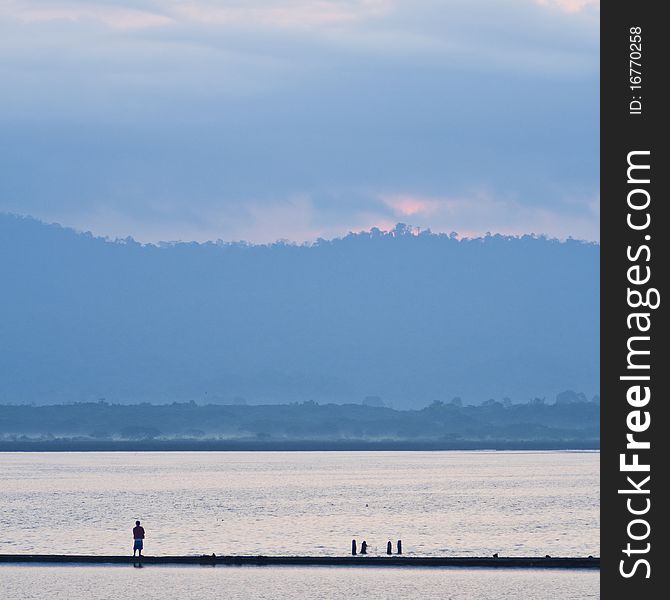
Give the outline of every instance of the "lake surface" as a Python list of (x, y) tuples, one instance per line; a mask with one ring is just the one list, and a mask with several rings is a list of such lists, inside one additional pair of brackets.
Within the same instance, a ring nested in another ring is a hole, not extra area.
[(384, 550), (387, 540), (402, 539), (408, 555), (555, 555), (578, 556), (599, 555), (599, 452), (397, 452), (195, 453), (7, 453), (0, 456), (0, 552), (126, 554), (131, 547), (133, 522), (140, 518), (147, 531), (146, 552), (150, 554), (182, 554), (205, 553), (342, 555), (349, 552), (351, 538), (366, 539), (374, 553)]
[[(145, 554), (185, 554), (348, 555), (352, 538), (368, 541), (371, 554), (383, 554), (387, 540), (402, 539), (406, 555), (443, 555), (578, 556), (599, 555), (599, 452), (265, 452), (173, 453), (0, 453), (0, 553), (131, 554), (133, 524), (139, 518), (147, 530)], [(251, 598), (295, 597), (576, 598), (597, 597), (598, 572), (502, 570), (251, 567), (242, 568), (148, 567), (138, 571), (127, 567), (1, 566), (2, 585), (18, 598), (133, 598), (136, 585), (151, 593), (144, 598), (246, 597)], [(80, 591), (94, 585), (96, 594)]]
[(591, 571), (571, 571), (463, 569), (300, 567), (147, 567), (138, 570), (131, 567), (51, 566), (0, 566), (0, 580), (5, 600), (42, 600), (47, 599), (92, 600), (202, 600), (218, 598), (236, 599), (327, 600), (357, 599), (440, 600), (539, 600), (543, 599), (584, 600), (599, 598), (599, 573)]

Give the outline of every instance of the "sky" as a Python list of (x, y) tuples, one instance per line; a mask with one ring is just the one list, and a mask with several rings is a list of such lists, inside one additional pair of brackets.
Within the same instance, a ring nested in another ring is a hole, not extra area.
[(23, 214), (113, 238), (131, 236), (140, 241), (225, 239), (262, 243), (285, 239), (299, 242), (377, 227), (390, 230), (397, 222), (468, 237), (491, 232), (599, 240), (599, 4), (589, 0), (112, 0), (108, 1), (0, 0), (0, 212)]

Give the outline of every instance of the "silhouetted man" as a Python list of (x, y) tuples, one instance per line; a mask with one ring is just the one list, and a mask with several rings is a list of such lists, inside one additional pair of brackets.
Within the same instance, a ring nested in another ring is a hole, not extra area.
[(135, 525), (137, 525), (133, 529), (134, 546), (133, 547), (133, 557), (138, 550), (139, 552), (139, 556), (142, 556), (143, 545), (143, 541), (145, 537), (145, 532), (144, 528), (140, 525), (140, 521), (138, 520)]

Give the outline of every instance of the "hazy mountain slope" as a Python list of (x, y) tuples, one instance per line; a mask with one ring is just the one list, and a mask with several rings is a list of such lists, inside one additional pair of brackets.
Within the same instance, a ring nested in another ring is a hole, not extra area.
[(55, 402), (104, 398), (115, 401), (229, 400), (242, 395), (248, 402), (325, 401), (360, 401), (365, 395), (377, 395), (397, 406), (422, 406), (432, 400), (461, 396), (466, 402), (508, 396), (520, 401), (536, 395), (550, 397), (569, 387), (591, 395), (598, 392), (599, 247), (593, 244), (495, 236), (465, 242), (431, 234), (412, 235), (399, 228), (392, 235), (374, 232), (309, 246), (182, 244), (160, 247), (108, 241), (32, 220), (0, 214), (0, 402)]

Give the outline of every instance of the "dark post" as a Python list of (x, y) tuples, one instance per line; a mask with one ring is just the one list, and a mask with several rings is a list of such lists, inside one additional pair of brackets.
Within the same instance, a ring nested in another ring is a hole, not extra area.
[(392, 554), (392, 544), (390, 540), (389, 540), (387, 544), (387, 554), (390, 555)]
[(356, 540), (354, 539), (352, 539), (351, 548), (352, 555), (354, 555), (354, 557), (357, 553), (356, 544)]
[(397, 543), (397, 554), (402, 554), (402, 540), (398, 540)]
[(367, 554), (367, 542), (364, 540), (361, 545), (360, 554), (365, 555)]

